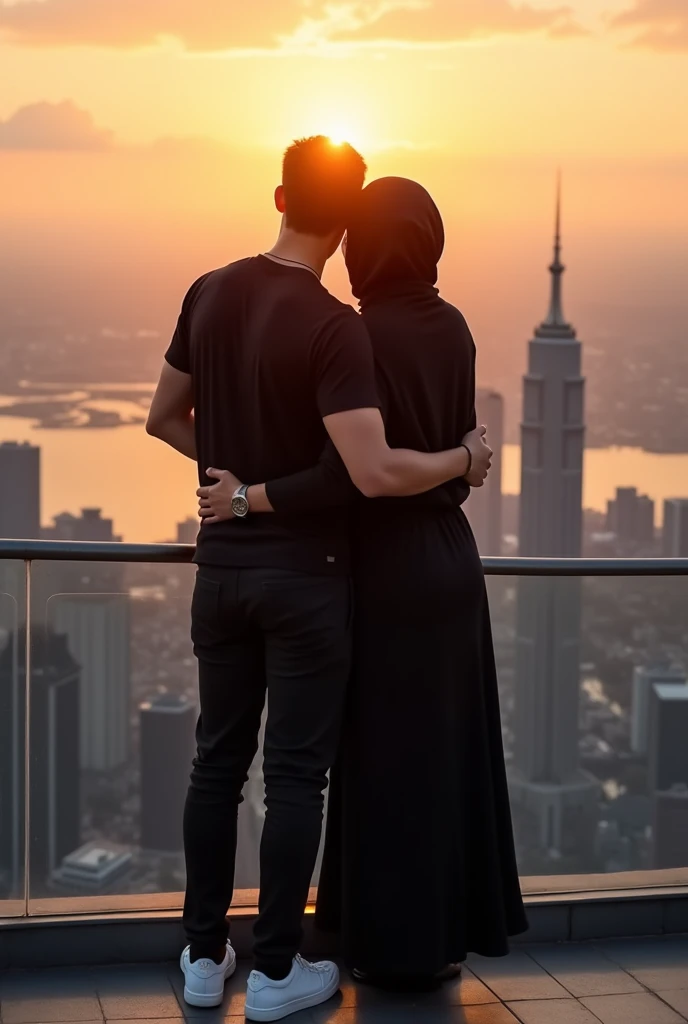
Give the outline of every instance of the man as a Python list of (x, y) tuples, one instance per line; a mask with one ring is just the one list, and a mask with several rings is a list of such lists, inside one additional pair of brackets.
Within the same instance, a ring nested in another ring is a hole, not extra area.
[[(340, 983), (334, 963), (309, 964), (298, 955), (303, 915), (320, 838), (326, 774), (334, 761), (350, 661), (347, 513), (342, 507), (303, 515), (252, 515), (244, 487), (233, 500), (234, 519), (201, 527), (195, 560), (199, 567), (192, 605), (192, 636), (198, 661), (201, 713), (184, 825), (187, 878), (184, 924), (189, 943), (182, 956), (186, 1002), (200, 1006), (218, 1005), (236, 964), (225, 921), (233, 889), (237, 809), (254, 754), (267, 691), (268, 708), (264, 745), (266, 816), (260, 852), (261, 894), (255, 933), (255, 968), (249, 979), (245, 1013), (249, 1020), (273, 1021), (330, 998)], [(273, 479), (305, 469), (316, 461), (329, 434), (357, 487), (368, 496), (420, 493), (466, 473), (473, 460), (473, 473), (485, 475), (491, 454), (478, 431), (455, 451), (427, 454), (388, 448), (376, 393), (373, 360), (364, 326), (353, 310), (328, 294), (319, 282), (324, 265), (341, 241), (349, 210), (362, 187), (366, 165), (355, 149), (317, 137), (296, 142), (285, 154), (282, 183), (274, 194), (283, 227), (273, 249), (206, 275), (187, 294), (150, 411), (148, 430), (198, 463), (201, 485), (211, 483), (204, 466), (233, 466), (244, 481)]]

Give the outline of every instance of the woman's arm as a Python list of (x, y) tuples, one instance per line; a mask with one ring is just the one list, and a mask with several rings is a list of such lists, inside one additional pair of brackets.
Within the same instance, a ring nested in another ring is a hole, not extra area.
[[(420, 453), (402, 449), (386, 449), (388, 459), (382, 460), (376, 476), (356, 465), (356, 447), (365, 450), (365, 445), (357, 445), (351, 453), (345, 448), (344, 456), (353, 464), (347, 467), (333, 443), (328, 442), (317, 464), (309, 469), (282, 479), (249, 487), (246, 495), (251, 513), (309, 511), (350, 503), (359, 491), (368, 496), (401, 496), (422, 493), (456, 477), (465, 476), (471, 486), (481, 486), (489, 470), (492, 453), (484, 439), (485, 427), (480, 427), (467, 434), (460, 448), (445, 452)], [(227, 470), (207, 469), (207, 475), (218, 480), (217, 484), (198, 488), (199, 514), (205, 523), (213, 523), (232, 518), (231, 504), (233, 493), (242, 482)], [(356, 487), (351, 478), (352, 468), (355, 476), (368, 480), (366, 487)]]
[(340, 456), (332, 442), (329, 438), (318, 462), (313, 466), (303, 471), (264, 484), (265, 502), (259, 487), (250, 487), (247, 496), (252, 508), (252, 499), (257, 505), (259, 511), (261, 505), (267, 503), (272, 510), (280, 512), (304, 512), (348, 504), (354, 501), (358, 493)]

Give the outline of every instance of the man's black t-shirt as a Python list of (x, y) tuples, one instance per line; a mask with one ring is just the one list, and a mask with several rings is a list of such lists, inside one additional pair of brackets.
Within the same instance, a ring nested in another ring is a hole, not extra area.
[[(338, 412), (378, 406), (373, 355), (366, 330), (355, 310), (332, 297), (309, 270), (284, 266), (264, 256), (254, 256), (200, 277), (187, 293), (166, 359), (171, 366), (192, 376), (196, 440), (200, 484), (215, 483), (204, 472), (210, 467), (229, 469), (247, 484), (258, 483), (304, 470), (316, 463), (328, 438), (321, 418)], [(335, 507), (307, 514), (250, 514), (245, 518), (201, 527), (195, 562), (242, 567), (277, 567), (322, 574), (346, 573), (349, 569), (347, 510)]]

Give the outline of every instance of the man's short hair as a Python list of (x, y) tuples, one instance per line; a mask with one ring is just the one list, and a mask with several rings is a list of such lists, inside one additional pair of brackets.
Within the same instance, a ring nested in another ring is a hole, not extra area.
[(323, 237), (345, 226), (353, 203), (362, 189), (367, 168), (363, 157), (348, 143), (335, 144), (325, 136), (313, 136), (295, 141), (284, 153), (282, 182), (284, 189), (287, 226), (298, 232)]

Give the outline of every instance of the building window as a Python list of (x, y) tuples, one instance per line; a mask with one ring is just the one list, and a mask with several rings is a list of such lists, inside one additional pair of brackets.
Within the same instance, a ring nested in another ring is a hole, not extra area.
[(540, 428), (524, 428), (522, 432), (522, 457), (524, 467), (531, 469), (541, 469), (543, 462), (543, 455), (542, 432)]
[(544, 401), (543, 380), (534, 378), (526, 378), (524, 382), (524, 422), (529, 423), (541, 423), (544, 415)]
[(582, 470), (582, 434), (578, 431), (564, 432), (563, 439), (563, 466), (565, 470)]
[(584, 411), (583, 407), (584, 393), (582, 380), (574, 380), (564, 382), (564, 411), (565, 423), (568, 425), (580, 425), (583, 421), (583, 415)]

